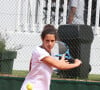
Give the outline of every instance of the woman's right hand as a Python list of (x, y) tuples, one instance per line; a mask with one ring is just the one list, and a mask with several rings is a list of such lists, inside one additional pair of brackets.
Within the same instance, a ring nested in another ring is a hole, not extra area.
[(65, 60), (65, 54), (63, 54), (60, 60), (62, 63), (66, 63), (69, 64), (68, 60)]
[(74, 63), (78, 65), (76, 66), (80, 66), (82, 63), (82, 61), (78, 59), (77, 60), (76, 58)]

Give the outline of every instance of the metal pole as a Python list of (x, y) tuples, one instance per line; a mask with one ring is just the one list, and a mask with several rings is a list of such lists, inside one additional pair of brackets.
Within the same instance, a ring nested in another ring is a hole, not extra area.
[(67, 6), (68, 0), (64, 0), (63, 10), (64, 8), (63, 17), (63, 24), (66, 24), (67, 12)]
[(87, 25), (90, 25), (91, 23), (91, 14), (92, 4), (92, 0), (89, 0), (88, 3), (88, 10), (87, 21)]
[(96, 15), (95, 19), (96, 17), (95, 22), (95, 34), (99, 34), (100, 30), (99, 32), (99, 24), (100, 12), (100, 0), (97, 0), (96, 9)]

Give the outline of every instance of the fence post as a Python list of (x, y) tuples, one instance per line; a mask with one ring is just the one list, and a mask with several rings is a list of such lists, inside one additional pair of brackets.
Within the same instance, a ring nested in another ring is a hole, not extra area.
[(56, 0), (56, 6), (55, 19), (55, 25), (58, 26), (59, 13), (59, 6), (60, 0)]
[(51, 0), (48, 0), (47, 9), (47, 24), (50, 24), (50, 20), (51, 12)]
[(87, 21), (87, 25), (90, 25), (91, 23), (91, 14), (92, 4), (92, 0), (89, 0), (88, 3), (88, 10)]
[(64, 8), (63, 15), (63, 24), (66, 24), (67, 12), (67, 6), (68, 0), (64, 0), (63, 10)]
[(100, 13), (100, 5), (99, 7), (100, 3), (100, 0), (97, 0), (96, 7), (96, 15), (95, 19), (96, 17), (95, 22), (95, 34), (99, 34), (100, 30), (99, 32), (99, 21), (100, 15), (99, 17)]

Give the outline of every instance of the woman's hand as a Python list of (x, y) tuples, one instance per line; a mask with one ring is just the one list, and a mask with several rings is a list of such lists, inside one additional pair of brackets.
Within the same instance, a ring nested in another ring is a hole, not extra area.
[(77, 60), (76, 58), (74, 63), (78, 65), (76, 66), (80, 66), (82, 63), (82, 61), (78, 59)]
[(68, 60), (65, 59), (65, 54), (63, 54), (60, 60), (61, 63), (65, 63), (69, 64)]

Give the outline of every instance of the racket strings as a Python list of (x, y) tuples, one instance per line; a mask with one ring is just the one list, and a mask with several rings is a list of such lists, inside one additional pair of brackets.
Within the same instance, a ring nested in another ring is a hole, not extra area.
[(59, 57), (61, 58), (62, 55), (65, 54), (65, 58), (69, 60), (74, 58), (71, 56), (69, 46), (65, 43), (61, 41), (58, 41), (58, 44), (61, 44), (62, 48), (64, 46), (66, 50), (63, 54), (60, 54), (60, 53), (54, 56)]

